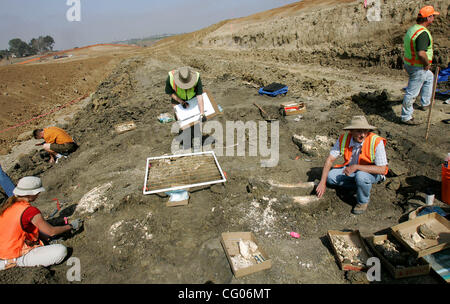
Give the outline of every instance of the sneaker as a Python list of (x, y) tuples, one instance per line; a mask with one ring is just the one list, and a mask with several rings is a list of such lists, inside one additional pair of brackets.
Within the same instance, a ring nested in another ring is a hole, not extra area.
[(355, 207), (353, 208), (352, 213), (358, 215), (363, 214), (366, 210), (368, 206), (368, 203), (362, 204), (357, 203)]
[(415, 121), (414, 118), (409, 119), (411, 120), (403, 121), (402, 119), (402, 124), (413, 126), (420, 125), (421, 123), (422, 122)]

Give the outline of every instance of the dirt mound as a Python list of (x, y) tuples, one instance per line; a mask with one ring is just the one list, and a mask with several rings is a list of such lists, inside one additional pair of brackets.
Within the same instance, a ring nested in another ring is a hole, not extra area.
[[(43, 61), (24, 65), (14, 64), (0, 67), (0, 106), (2, 110), (0, 114), (0, 131), (27, 121), (39, 115), (43, 115), (79, 97), (94, 92), (99, 84), (125, 56), (136, 49), (119, 49), (115, 47), (97, 47), (100, 49), (73, 51), (67, 54), (74, 56), (56, 60), (51, 57)], [(29, 124), (0, 133), (0, 141), (1, 145), (0, 154), (6, 154), (15, 143), (18, 136), (31, 128), (38, 126), (42, 123), (42, 119), (33, 121)]]

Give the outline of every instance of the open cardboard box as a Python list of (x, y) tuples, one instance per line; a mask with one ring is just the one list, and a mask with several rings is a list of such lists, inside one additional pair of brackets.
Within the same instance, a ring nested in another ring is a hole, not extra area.
[[(389, 239), (393, 240), (387, 235), (376, 235), (369, 237), (365, 238), (365, 239), (373, 253), (379, 258), (381, 262), (392, 276), (393, 278), (397, 279), (410, 277), (424, 275), (428, 275), (430, 271), (431, 267), (429, 263), (423, 258), (419, 258), (417, 262), (420, 265), (400, 268), (395, 267), (380, 251), (376, 249), (375, 243)], [(410, 250), (400, 243), (399, 245), (405, 250)]]
[(285, 116), (296, 115), (306, 112), (306, 106), (304, 103), (294, 102), (291, 102), (287, 103), (282, 103), (281, 106), (282, 111)]
[[(257, 272), (267, 269), (270, 269), (272, 266), (272, 261), (262, 248), (261, 248), (252, 232), (227, 232), (221, 234), (221, 243), (223, 247), (228, 260), (230, 264), (232, 270), (236, 278), (238, 278)], [(258, 247), (258, 251), (263, 255), (264, 261), (258, 264), (256, 263), (253, 265), (245, 268), (237, 269), (234, 266), (231, 257), (238, 255), (240, 253), (238, 244), (240, 239), (244, 240), (249, 240), (255, 243)]]
[[(438, 214), (433, 212), (399, 224), (390, 228), (393, 236), (419, 257), (422, 257), (437, 252), (450, 247), (450, 222)], [(424, 239), (419, 243), (424, 245), (423, 246), (417, 247), (405, 240), (402, 235), (408, 235), (418, 232), (418, 227), (423, 224), (427, 224), (434, 233), (438, 234), (439, 238), (436, 240)]]
[[(371, 256), (358, 230), (345, 232), (341, 231), (330, 230), (326, 233), (329, 239), (341, 270), (364, 271), (368, 269), (367, 264), (366, 266), (367, 261)], [(363, 265), (358, 265), (347, 262), (345, 262), (346, 259), (341, 257), (337, 248), (334, 238), (337, 236), (341, 237), (344, 241), (346, 243), (351, 246), (357, 247), (361, 249), (361, 257)]]

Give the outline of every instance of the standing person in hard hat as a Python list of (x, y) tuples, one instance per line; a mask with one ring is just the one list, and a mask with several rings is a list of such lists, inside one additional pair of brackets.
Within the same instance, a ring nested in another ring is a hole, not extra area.
[(13, 191), (15, 187), (9, 176), (3, 171), (1, 165), (0, 166), (0, 185), (3, 189), (8, 197), (14, 196), (13, 195)]
[(70, 231), (74, 232), (78, 230), (82, 227), (82, 221), (78, 219), (70, 222), (72, 223), (61, 226), (53, 226), (44, 219), (39, 209), (31, 205), (37, 198), (40, 192), (45, 191), (39, 177), (30, 176), (20, 179), (17, 185), (14, 189), (14, 196), (10, 197), (5, 203), (0, 206), (0, 270), (6, 269), (15, 266), (27, 267), (40, 266), (45, 267), (62, 262), (67, 254), (67, 248), (61, 244), (44, 245), (42, 240), (47, 240), (51, 237)]
[(417, 96), (421, 93), (421, 105), (419, 109), (424, 111), (426, 107), (430, 105), (432, 95), (433, 79), (433, 74), (430, 70), (433, 57), (433, 40), (431, 34), (427, 28), (433, 23), (435, 16), (440, 14), (434, 10), (433, 6), (426, 6), (420, 9), (415, 25), (411, 26), (407, 31), (404, 37), (404, 67), (408, 74), (409, 78), (408, 85), (406, 89), (402, 105), (401, 118), (402, 123), (409, 125), (416, 125), (420, 123), (413, 120), (413, 105)]
[(168, 76), (166, 80), (165, 92), (172, 98), (172, 104), (175, 105), (181, 104), (185, 108), (188, 106), (187, 101), (188, 101), (195, 97), (197, 98), (199, 108), (202, 121), (206, 121), (206, 117), (204, 113), (203, 88), (200, 73), (195, 71), (189, 67), (182, 67), (175, 70), (170, 71)]
[(78, 146), (67, 132), (60, 128), (56, 127), (49, 127), (44, 129), (36, 129), (32, 132), (35, 139), (44, 139), (45, 143), (43, 145), (44, 150), (50, 154), (50, 163), (55, 162), (56, 157), (56, 162), (63, 156), (67, 157), (67, 155), (76, 151)]
[[(327, 185), (346, 188), (347, 189), (356, 189), (356, 198), (357, 202), (352, 211), (353, 214), (360, 214), (364, 213), (368, 206), (372, 184), (379, 182), (385, 179), (388, 169), (385, 148), (387, 140), (371, 132), (377, 128), (370, 125), (364, 116), (354, 116), (351, 121), (350, 125), (344, 128), (347, 132), (341, 135), (331, 150), (323, 169), (321, 179), (316, 189), (317, 196), (320, 198), (325, 192)], [(344, 163), (333, 168), (333, 163), (339, 156), (343, 156)]]

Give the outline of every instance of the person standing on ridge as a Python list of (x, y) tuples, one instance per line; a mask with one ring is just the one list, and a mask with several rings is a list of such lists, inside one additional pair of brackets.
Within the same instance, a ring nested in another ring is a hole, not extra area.
[(427, 28), (433, 23), (435, 16), (440, 14), (434, 10), (433, 6), (426, 6), (420, 9), (415, 25), (411, 26), (407, 31), (404, 37), (404, 67), (409, 76), (408, 85), (406, 89), (402, 104), (401, 119), (402, 123), (409, 125), (416, 125), (420, 123), (415, 121), (412, 115), (414, 110), (413, 107), (414, 102), (419, 93), (421, 94), (421, 103), (420, 110), (425, 111), (425, 107), (430, 106), (434, 76), (430, 69), (433, 57), (433, 40), (431, 34)]

